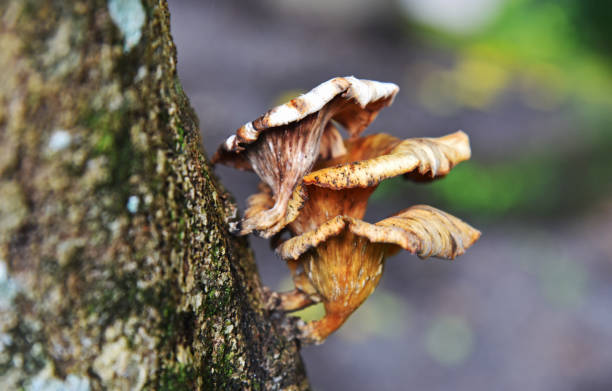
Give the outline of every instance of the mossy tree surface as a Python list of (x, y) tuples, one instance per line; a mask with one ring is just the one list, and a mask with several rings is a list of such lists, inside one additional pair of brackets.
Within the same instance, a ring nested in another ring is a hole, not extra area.
[(235, 213), (231, 199), (217, 183), (202, 152), (197, 120), (176, 76), (176, 54), (170, 33), (168, 8), (164, 0), (52, 1), (13, 0), (0, 3), (0, 260), (0, 388), (9, 389), (63, 386), (74, 389), (304, 389), (308, 386), (296, 344), (282, 337), (261, 309), (260, 280), (247, 242), (229, 236), (227, 224)]

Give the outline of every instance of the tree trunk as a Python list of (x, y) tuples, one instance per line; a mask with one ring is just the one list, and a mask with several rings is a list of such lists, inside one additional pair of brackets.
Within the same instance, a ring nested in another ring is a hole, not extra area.
[(59, 387), (78, 389), (308, 389), (308, 385), (296, 342), (285, 338), (261, 308), (261, 285), (247, 241), (228, 235), (228, 223), (236, 214), (234, 203), (212, 174), (201, 147), (198, 124), (176, 74), (176, 52), (170, 33), (168, 8), (164, 0), (51, 1), (5, 0), (0, 5), (0, 316), (0, 389)]

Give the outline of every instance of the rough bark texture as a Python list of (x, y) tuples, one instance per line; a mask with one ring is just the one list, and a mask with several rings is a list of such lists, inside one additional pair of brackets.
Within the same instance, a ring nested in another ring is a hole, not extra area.
[(236, 211), (230, 198), (218, 185), (203, 154), (197, 121), (177, 78), (175, 49), (170, 35), (168, 10), (164, 0), (54, 1), (11, 0), (0, 3), (0, 273), (0, 389), (63, 387), (71, 389), (307, 389), (308, 385), (296, 343), (284, 338), (261, 309), (260, 280), (247, 242), (230, 237), (227, 225)]

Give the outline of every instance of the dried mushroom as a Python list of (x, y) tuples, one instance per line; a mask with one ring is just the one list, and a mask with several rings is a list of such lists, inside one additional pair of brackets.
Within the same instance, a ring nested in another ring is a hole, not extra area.
[[(360, 187), (369, 187), (385, 179), (402, 174), (414, 173), (425, 177), (438, 177), (446, 175), (452, 167), (462, 161), (469, 159), (471, 155), (468, 136), (461, 130), (443, 137), (437, 138), (417, 138), (400, 141), (390, 136), (382, 134), (370, 136), (378, 142), (369, 142), (374, 146), (360, 145), (356, 148), (363, 150), (347, 155), (354, 159), (359, 152), (380, 155), (364, 160), (360, 160), (321, 169), (310, 173), (303, 178), (304, 184), (311, 184), (332, 189)], [(365, 138), (365, 142), (371, 141)]]
[[(401, 140), (385, 134), (378, 134), (346, 141), (346, 154), (339, 158), (318, 161), (317, 170), (305, 175), (302, 185), (306, 197), (299, 198), (305, 203), (289, 220), (288, 229), (296, 236), (283, 243), (277, 250), (280, 256), (287, 261), (293, 275), (296, 291), (276, 296), (281, 302), (276, 306), (288, 311), (295, 310), (296, 302), (304, 306), (314, 302), (324, 302), (326, 317), (306, 325), (303, 336), (306, 341), (320, 342), (341, 325), (354, 310), (371, 294), (378, 283), (385, 259), (402, 248), (423, 258), (430, 257), (452, 259), (461, 254), (478, 239), (480, 233), (459, 219), (429, 206), (414, 206), (376, 224), (370, 224), (360, 220), (365, 214), (368, 198), (382, 180), (403, 174), (413, 179), (439, 177), (446, 175), (454, 165), (470, 158), (469, 140), (465, 132), (459, 131), (440, 138), (424, 138)], [(253, 206), (260, 202), (272, 203), (264, 188), (258, 200), (252, 199)]]
[[(404, 249), (422, 258), (432, 257), (452, 259), (464, 253), (480, 236), (480, 232), (459, 219), (432, 207), (423, 205), (413, 206), (375, 224), (362, 221), (369, 197), (381, 181), (399, 175), (419, 181), (436, 179), (446, 175), (457, 164), (471, 157), (468, 135), (461, 131), (437, 138), (415, 138), (403, 140), (386, 134), (360, 135), (382, 107), (391, 103), (398, 89), (394, 84), (360, 80), (348, 77), (333, 79), (317, 87), (310, 92), (270, 111), (258, 119), (244, 126), (225, 142), (214, 157), (215, 161), (254, 171), (261, 177), (260, 192), (249, 197), (241, 234), (257, 231), (265, 238), (287, 230), (292, 237), (277, 246), (277, 253), (287, 262), (293, 277), (295, 290), (283, 293), (268, 292), (267, 305), (270, 310), (294, 311), (317, 302), (323, 302), (326, 313), (322, 319), (308, 323), (301, 330), (302, 341), (319, 343), (340, 326), (357, 307), (373, 292), (379, 281), (386, 258)], [(342, 125), (350, 136), (344, 141), (335, 123)]]
[[(462, 131), (457, 132), (438, 138), (418, 138), (402, 140), (386, 134), (378, 134), (346, 140), (345, 145), (346, 154), (332, 159), (319, 159), (312, 172), (303, 177), (302, 185), (298, 187), (291, 200), (289, 211), (279, 225), (287, 224), (290, 231), (294, 234), (299, 234), (315, 229), (324, 222), (335, 216), (340, 215), (361, 218), (365, 215), (368, 199), (381, 181), (391, 177), (404, 174), (410, 179), (434, 178), (446, 175), (454, 165), (470, 158), (469, 137)], [(250, 197), (248, 203), (247, 216), (254, 211), (266, 211), (273, 203), (272, 194), (269, 188), (262, 184), (262, 192)]]
[(269, 111), (257, 119), (244, 125), (221, 146), (213, 158), (213, 163), (222, 163), (241, 169), (251, 169), (271, 188), (275, 204), (268, 210), (249, 211), (242, 223), (241, 234), (257, 231), (264, 237), (268, 237), (280, 231), (283, 227), (288, 206), (295, 195), (295, 188), (301, 182), (302, 178), (312, 167), (320, 154), (326, 157), (336, 156), (344, 152), (341, 138), (332, 120), (344, 127), (351, 137), (358, 136), (376, 117), (380, 109), (390, 104), (398, 90), (396, 84), (357, 79), (353, 77), (338, 77), (323, 83), (307, 93)]
[(407, 209), (390, 218), (371, 224), (352, 217), (338, 216), (326, 222), (316, 229), (288, 240), (279, 247), (278, 251), (282, 258), (288, 261), (293, 274), (297, 291), (289, 293), (293, 304), (300, 293), (305, 297), (300, 303), (320, 301), (324, 303), (326, 314), (322, 319), (308, 323), (303, 331), (303, 338), (307, 341), (320, 342), (344, 323), (348, 317), (374, 290), (380, 279), (386, 258), (402, 248), (421, 257), (435, 257), (452, 259), (461, 254), (479, 238), (480, 232), (453, 216), (429, 206), (419, 205)]

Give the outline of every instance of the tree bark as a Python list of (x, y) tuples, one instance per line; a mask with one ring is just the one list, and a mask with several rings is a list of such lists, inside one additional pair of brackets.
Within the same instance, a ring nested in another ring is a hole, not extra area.
[(169, 15), (165, 0), (50, 1), (13, 0), (0, 3), (0, 350), (0, 384), (2, 389), (65, 387), (72, 389), (308, 389), (308, 385), (296, 342), (286, 339), (262, 309), (261, 285), (251, 251), (244, 240), (228, 235), (228, 223), (237, 217), (233, 201), (216, 180), (203, 153), (197, 119), (177, 79), (175, 47), (170, 34)]

